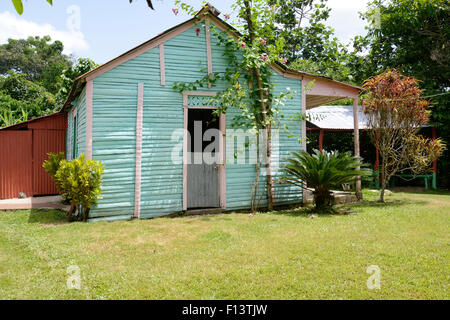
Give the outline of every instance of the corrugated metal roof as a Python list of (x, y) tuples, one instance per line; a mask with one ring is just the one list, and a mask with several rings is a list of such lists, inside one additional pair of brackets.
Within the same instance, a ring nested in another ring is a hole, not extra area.
[[(353, 106), (320, 106), (307, 111), (308, 119), (309, 122), (322, 129), (350, 130), (354, 130)], [(359, 111), (358, 116), (360, 129), (367, 129), (366, 121), (366, 117), (362, 110), (362, 106), (359, 106)]]
[(0, 130), (8, 130), (13, 129), (11, 130), (26, 128), (32, 125), (33, 129), (59, 129), (66, 130), (66, 113), (62, 112), (58, 112), (52, 114), (39, 117), (32, 119), (19, 123), (5, 127), (0, 128)]

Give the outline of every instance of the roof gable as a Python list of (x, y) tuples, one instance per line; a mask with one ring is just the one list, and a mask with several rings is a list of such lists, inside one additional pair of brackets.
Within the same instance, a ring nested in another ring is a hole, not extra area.
[[(146, 42), (134, 48), (96, 68), (76, 78), (66, 101), (63, 106), (62, 110), (70, 107), (72, 102), (80, 93), (85, 83), (126, 62), (158, 46), (206, 20), (212, 23), (221, 30), (236, 38), (240, 36), (239, 32), (233, 27), (218, 17), (221, 12), (208, 3), (199, 11), (195, 17), (172, 28), (160, 34)], [(309, 79), (317, 78), (323, 80), (329, 81), (339, 86), (348, 87), (354, 89), (360, 90), (360, 87), (355, 86), (333, 80), (330, 78), (315, 75), (291, 69), (280, 63), (273, 63), (271, 66), (276, 72), (285, 77), (301, 79), (306, 76)]]

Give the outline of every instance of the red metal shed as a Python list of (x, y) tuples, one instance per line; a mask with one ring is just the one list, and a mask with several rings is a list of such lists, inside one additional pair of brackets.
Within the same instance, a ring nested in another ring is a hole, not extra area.
[(18, 198), (21, 191), (28, 196), (49, 195), (58, 194), (55, 185), (42, 166), (43, 162), (48, 158), (47, 154), (50, 152), (57, 153), (66, 151), (66, 138), (67, 118), (65, 113), (56, 113), (0, 129), (0, 199)]

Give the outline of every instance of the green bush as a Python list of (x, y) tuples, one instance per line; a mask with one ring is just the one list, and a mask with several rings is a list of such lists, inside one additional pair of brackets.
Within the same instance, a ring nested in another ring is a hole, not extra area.
[[(64, 152), (61, 152), (57, 154), (52, 153), (48, 153), (48, 157), (49, 159), (44, 162), (43, 166), (46, 171), (51, 177), (54, 181), (57, 172), (60, 166), (61, 161), (65, 160), (65, 156)], [(58, 189), (58, 184), (57, 187)]]
[(101, 163), (93, 160), (86, 160), (83, 153), (79, 158), (69, 161), (61, 159), (61, 155), (50, 154), (48, 159), (43, 165), (46, 170), (54, 180), (61, 195), (65, 199), (70, 199), (72, 206), (78, 209), (77, 220), (88, 221), (90, 208), (101, 198), (101, 182), (104, 169)]
[(319, 150), (314, 150), (314, 154), (310, 154), (302, 150), (302, 151), (292, 153), (292, 157), (287, 159), (288, 164), (283, 167), (286, 174), (284, 181), (303, 188), (303, 182), (306, 182), (309, 188), (314, 188), (314, 202), (317, 209), (331, 208), (333, 199), (331, 189), (340, 185), (354, 183), (360, 177), (368, 177), (372, 175), (372, 170), (365, 168), (357, 170), (358, 167), (364, 167), (361, 158), (353, 157), (350, 152), (342, 153), (335, 151), (329, 153), (325, 151), (321, 154)]
[[(46, 171), (50, 176), (55, 183), (57, 189), (60, 194), (62, 194), (62, 187), (56, 179), (56, 174), (60, 167), (61, 161), (65, 160), (65, 156), (64, 152), (61, 152), (57, 154), (52, 153), (48, 153), (48, 160), (46, 160), (43, 164), (43, 166)], [(63, 202), (67, 204), (67, 203), (71, 203), (70, 199), (68, 199), (63, 196)]]

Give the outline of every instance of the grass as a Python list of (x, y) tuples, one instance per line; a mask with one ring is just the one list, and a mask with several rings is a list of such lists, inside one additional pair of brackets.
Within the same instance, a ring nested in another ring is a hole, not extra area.
[[(449, 299), (449, 237), (450, 193), (415, 194), (400, 193), (387, 197), (389, 204), (374, 203), (376, 195), (365, 193), (370, 202), (344, 207), (351, 214), (331, 215), (319, 215), (314, 219), (303, 209), (273, 213), (260, 214), (250, 217), (246, 214), (234, 214), (202, 217), (164, 218), (160, 219), (109, 223), (66, 223), (62, 212), (54, 211), (18, 211), (0, 212), (0, 299)], [(67, 267), (75, 265), (81, 269), (82, 285), (81, 290), (68, 290), (66, 284), (68, 276)], [(375, 264), (381, 269), (381, 290), (368, 290), (366, 283), (369, 276), (365, 269)]]

